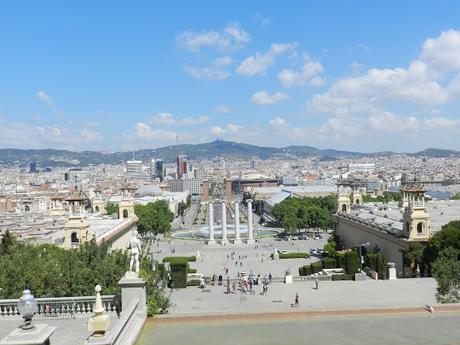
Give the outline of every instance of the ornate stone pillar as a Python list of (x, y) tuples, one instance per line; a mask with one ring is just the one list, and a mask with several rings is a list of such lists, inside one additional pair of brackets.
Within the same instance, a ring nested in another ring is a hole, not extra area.
[(255, 243), (253, 236), (253, 224), (252, 205), (252, 199), (248, 199), (247, 202), (247, 209), (248, 229), (248, 237), (247, 242), (248, 244), (252, 244)]
[(224, 200), (222, 203), (222, 239), (221, 244), (224, 245), (228, 243), (227, 234), (227, 226), (226, 207), (226, 203)]
[(212, 202), (209, 202), (208, 204), (208, 208), (209, 226), (209, 238), (207, 242), (207, 244), (215, 244), (214, 235), (214, 221), (213, 210), (213, 206)]
[(236, 244), (240, 244), (242, 243), (240, 233), (240, 224), (239, 207), (239, 203), (237, 202), (236, 201), (234, 205), (235, 223), (235, 236), (234, 243)]

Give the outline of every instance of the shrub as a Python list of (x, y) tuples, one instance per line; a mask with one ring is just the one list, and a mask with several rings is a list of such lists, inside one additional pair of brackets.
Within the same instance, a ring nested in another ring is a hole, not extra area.
[(336, 258), (335, 256), (336, 262), (336, 266), (337, 268), (341, 268), (345, 269), (345, 255), (343, 254), (336, 254)]
[(290, 259), (301, 258), (305, 258), (303, 259), (309, 258), (310, 255), (308, 253), (300, 252), (301, 253), (296, 252), (293, 252), (289, 253), (285, 253), (287, 254), (280, 253), (279, 255), (279, 259)]
[(183, 261), (183, 259), (179, 260), (174, 260), (170, 261), (170, 267), (172, 283), (172, 287), (175, 288), (185, 288), (187, 284), (187, 283), (188, 261)]
[(200, 280), (198, 279), (191, 279), (193, 280), (189, 280), (187, 283), (187, 286), (199, 286), (200, 284)]
[(351, 280), (353, 280), (353, 276), (349, 274), (333, 274), (332, 277), (332, 281)]
[(197, 273), (197, 269), (195, 268), (190, 268), (189, 266), (188, 273)]
[(327, 269), (336, 268), (336, 260), (333, 258), (326, 258), (322, 260), (322, 265), (323, 269)]
[(319, 272), (321, 272), (323, 268), (322, 267), (322, 262), (320, 261), (318, 262), (312, 263), (310, 266), (310, 268), (311, 274)]
[(311, 265), (305, 265), (300, 267), (299, 268), (299, 275), (302, 276), (307, 276), (311, 274)]
[(190, 262), (194, 262), (196, 261), (196, 257), (194, 256), (187, 257), (185, 256), (168, 256), (164, 258), (163, 257), (163, 262), (180, 261)]
[(385, 279), (386, 275), (386, 259), (384, 255), (380, 253), (368, 253), (365, 261), (366, 265), (374, 271), (378, 273), (379, 279)]
[(347, 252), (345, 255), (345, 270), (347, 274), (353, 275), (358, 272), (360, 259), (358, 253), (354, 251), (350, 251), (352, 252)]

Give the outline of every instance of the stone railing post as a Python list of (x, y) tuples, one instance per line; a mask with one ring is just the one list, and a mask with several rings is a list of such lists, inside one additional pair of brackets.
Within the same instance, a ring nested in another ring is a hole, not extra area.
[(35, 324), (33, 329), (28, 330), (24, 330), (20, 328), (14, 329), (10, 334), (0, 341), (0, 345), (51, 345), (50, 338), (57, 327), (52, 327), (45, 324)]
[(138, 277), (136, 273), (132, 272), (127, 272), (123, 278), (118, 282), (118, 285), (121, 289), (121, 296), (122, 312), (127, 309), (128, 305), (135, 299), (139, 299), (138, 311), (138, 315), (145, 317), (147, 316), (146, 301), (146, 284), (144, 280)]

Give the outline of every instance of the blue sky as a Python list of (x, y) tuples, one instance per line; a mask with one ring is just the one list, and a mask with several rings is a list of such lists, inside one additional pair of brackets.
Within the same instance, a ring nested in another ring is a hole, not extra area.
[(375, 4), (365, 1), (249, 1), (215, 2), (207, 1), (80, 1), (71, 3), (60, 1), (11, 1), (0, 3), (0, 147), (90, 149), (111, 151), (158, 147), (175, 143), (177, 136), (180, 143), (206, 142), (219, 138), (269, 146), (302, 145), (369, 152), (382, 150), (413, 151), (429, 147), (460, 149), (460, 118), (459, 114), (460, 79), (460, 1), (386, 1)]

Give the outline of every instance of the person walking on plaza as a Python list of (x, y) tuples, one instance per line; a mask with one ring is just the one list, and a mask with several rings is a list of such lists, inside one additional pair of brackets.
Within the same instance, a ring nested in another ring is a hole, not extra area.
[(295, 302), (294, 306), (297, 307), (299, 303), (299, 296), (297, 292), (295, 298)]
[(319, 286), (319, 282), (318, 277), (315, 277), (315, 289), (318, 290)]
[(272, 275), (270, 272), (268, 278), (269, 276), (269, 282), (271, 285), (272, 281)]
[(227, 290), (227, 294), (230, 294), (230, 279), (228, 275), (226, 281), (227, 285), (226, 283), (227, 287), (226, 285)]

